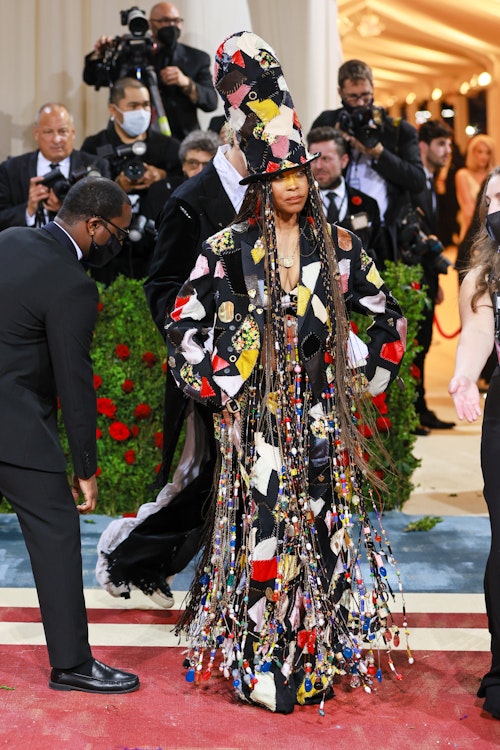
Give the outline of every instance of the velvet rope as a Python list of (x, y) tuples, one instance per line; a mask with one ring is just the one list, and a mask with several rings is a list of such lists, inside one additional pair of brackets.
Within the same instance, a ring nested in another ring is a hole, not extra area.
[(435, 313), (434, 316), (433, 321), (440, 335), (447, 339), (452, 339), (459, 335), (461, 331), (461, 326), (459, 326), (457, 330), (451, 334), (448, 334), (443, 331), (439, 322), (438, 318)]

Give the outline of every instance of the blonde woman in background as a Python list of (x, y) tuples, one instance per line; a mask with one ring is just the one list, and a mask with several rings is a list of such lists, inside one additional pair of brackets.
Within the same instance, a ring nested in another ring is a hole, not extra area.
[(494, 139), (486, 134), (479, 134), (471, 138), (467, 146), (465, 166), (457, 171), (455, 178), (456, 195), (459, 206), (459, 211), (457, 217), (460, 229), (458, 243), (462, 241), (471, 223), (479, 191), (490, 170), (496, 165)]

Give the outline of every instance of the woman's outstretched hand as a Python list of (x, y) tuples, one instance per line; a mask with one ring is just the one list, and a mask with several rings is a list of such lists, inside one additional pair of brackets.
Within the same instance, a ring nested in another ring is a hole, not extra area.
[(473, 380), (465, 376), (453, 377), (450, 382), (448, 390), (453, 399), (458, 418), (461, 420), (465, 418), (469, 422), (476, 421), (481, 414), (480, 395), (477, 383)]

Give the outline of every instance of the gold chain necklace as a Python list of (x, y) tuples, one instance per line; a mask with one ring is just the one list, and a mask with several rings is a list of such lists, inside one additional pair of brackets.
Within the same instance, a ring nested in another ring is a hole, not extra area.
[(297, 250), (300, 244), (300, 234), (297, 240), (296, 245), (293, 251), (292, 255), (278, 256), (277, 257), (278, 266), (279, 265), (287, 269), (292, 267), (294, 263), (296, 255)]

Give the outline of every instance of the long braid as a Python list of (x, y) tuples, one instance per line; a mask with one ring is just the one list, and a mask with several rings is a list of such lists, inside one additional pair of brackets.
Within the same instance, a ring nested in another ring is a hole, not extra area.
[[(376, 435), (373, 414), (356, 382), (355, 371), (351, 368), (347, 357), (350, 320), (341, 286), (340, 274), (335, 247), (331, 233), (331, 229), (326, 220), (320, 196), (309, 165), (307, 171), (309, 186), (309, 196), (308, 209), (312, 217), (318, 254), (320, 259), (321, 275), (326, 294), (327, 307), (332, 330), (326, 344), (334, 363), (334, 371), (336, 414), (345, 446), (358, 468), (369, 477), (370, 481), (381, 489), (385, 486), (378, 476), (372, 471), (364, 458), (368, 448), (368, 442), (356, 427), (353, 421), (353, 403), (362, 420), (373, 428), (372, 433)], [(382, 454), (387, 454), (380, 440), (379, 441)]]

